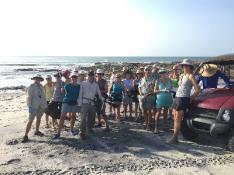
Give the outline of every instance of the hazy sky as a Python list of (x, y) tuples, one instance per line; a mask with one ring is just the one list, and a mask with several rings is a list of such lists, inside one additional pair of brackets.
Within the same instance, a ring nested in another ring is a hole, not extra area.
[(233, 52), (234, 48), (234, 0), (0, 0), (0, 56), (210, 56)]

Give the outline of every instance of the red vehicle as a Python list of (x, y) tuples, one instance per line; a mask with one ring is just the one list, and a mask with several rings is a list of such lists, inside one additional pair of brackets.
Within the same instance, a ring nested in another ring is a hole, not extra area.
[(193, 140), (198, 137), (199, 134), (203, 134), (205, 133), (211, 136), (222, 135), (220, 134), (228, 135), (228, 141), (227, 146), (229, 150), (234, 152), (234, 90), (233, 86), (234, 84), (233, 77), (234, 70), (233, 72), (234, 62), (234, 54), (230, 55), (226, 55), (217, 57), (204, 62), (204, 64), (215, 64), (220, 66), (222, 70), (230, 79), (232, 83), (232, 89), (216, 88), (218, 89), (207, 89), (202, 92), (195, 100), (191, 105), (191, 107), (186, 114), (184, 118), (181, 130), (184, 137), (189, 140)]

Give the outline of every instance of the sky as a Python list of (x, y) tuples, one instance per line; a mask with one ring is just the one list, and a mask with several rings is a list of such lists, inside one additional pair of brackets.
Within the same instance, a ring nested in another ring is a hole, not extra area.
[(213, 56), (230, 53), (234, 50), (234, 0), (0, 0), (0, 56)]

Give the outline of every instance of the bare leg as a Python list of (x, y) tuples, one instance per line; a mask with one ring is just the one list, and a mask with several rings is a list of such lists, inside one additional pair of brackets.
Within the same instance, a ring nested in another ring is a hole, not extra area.
[(168, 108), (164, 108), (163, 111), (163, 129), (166, 130), (167, 129), (167, 125), (168, 113)]
[(139, 104), (135, 102), (135, 116), (137, 119), (138, 115), (138, 108)]
[(33, 121), (29, 121), (27, 124), (25, 134), (25, 136), (28, 136), (28, 134), (31, 128)]
[(117, 107), (117, 112), (116, 119), (119, 123), (120, 119), (120, 107), (121, 106)]
[(155, 115), (155, 126), (154, 133), (157, 133), (155, 134), (159, 133), (158, 126), (158, 121), (161, 113), (161, 109), (158, 109)]
[(40, 131), (39, 130), (41, 120), (41, 116), (37, 116), (36, 121), (36, 132)]
[(178, 136), (180, 131), (182, 118), (183, 116), (183, 111), (175, 111), (174, 122), (174, 132), (173, 136), (169, 141), (168, 143), (172, 143), (172, 144), (177, 142), (178, 140)]
[(127, 109), (128, 105), (126, 104), (124, 104), (124, 116), (126, 119), (127, 115)]
[(76, 118), (76, 113), (71, 113), (70, 126), (71, 130), (73, 130)]
[(47, 113), (45, 116), (46, 123), (46, 127), (49, 127), (49, 115)]
[(60, 117), (59, 126), (58, 130), (58, 134), (60, 134), (62, 129), (64, 126), (64, 122), (66, 115), (66, 113), (62, 113)]
[(132, 103), (130, 103), (129, 106), (129, 114), (130, 112), (129, 116), (132, 117)]

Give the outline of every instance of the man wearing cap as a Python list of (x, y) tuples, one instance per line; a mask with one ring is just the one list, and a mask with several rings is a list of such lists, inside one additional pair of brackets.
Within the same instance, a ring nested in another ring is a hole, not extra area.
[(196, 79), (198, 84), (202, 81), (203, 87), (203, 89), (213, 88), (217, 88), (218, 84), (219, 78), (223, 79), (223, 80), (225, 84), (225, 88), (231, 88), (231, 84), (228, 77), (223, 73), (220, 70), (219, 71), (217, 66), (213, 64), (204, 64), (200, 69), (199, 74)]
[(46, 98), (43, 87), (41, 83), (44, 80), (41, 75), (37, 75), (31, 78), (31, 79), (35, 81), (29, 87), (27, 91), (27, 103), (29, 115), (29, 120), (27, 124), (25, 134), (23, 138), (22, 143), (24, 143), (28, 141), (28, 134), (30, 130), (35, 117), (37, 117), (36, 124), (36, 130), (34, 134), (41, 137), (42, 136), (44, 136), (45, 135), (41, 132), (39, 130), (41, 119), (41, 118), (47, 107)]
[[(107, 81), (103, 78), (104, 74), (104, 71), (101, 69), (97, 69), (96, 74), (96, 81), (98, 85), (101, 92), (103, 98), (107, 98), (108, 97), (107, 92), (108, 94), (108, 85)], [(105, 106), (106, 108), (105, 104), (102, 103), (99, 99), (98, 97), (98, 105), (96, 111), (97, 111), (98, 121), (98, 125), (97, 123), (96, 127), (101, 127), (102, 125), (101, 121), (101, 117), (103, 117), (104, 120), (106, 125), (106, 130), (109, 130), (109, 126), (106, 114), (105, 113)]]
[(154, 109), (155, 105), (154, 85), (155, 83), (154, 78), (152, 78), (151, 74), (151, 70), (149, 66), (145, 66), (144, 71), (144, 76), (141, 80), (139, 84), (139, 94), (140, 92), (139, 99), (140, 105), (143, 110), (144, 115), (146, 124), (146, 130), (150, 130), (149, 126), (150, 120), (150, 114), (152, 109)]
[(80, 135), (81, 139), (85, 139), (86, 133), (86, 123), (87, 125), (88, 132), (92, 133), (93, 131), (92, 129), (94, 125), (95, 121), (96, 108), (95, 107), (95, 99), (97, 94), (102, 103), (104, 103), (104, 100), (101, 93), (98, 85), (95, 81), (94, 75), (94, 71), (91, 70), (88, 74), (88, 80), (81, 83), (81, 87), (78, 101), (78, 105), (81, 106), (81, 119), (80, 128), (81, 132)]
[[(54, 87), (53, 84), (51, 75), (47, 75), (46, 78), (46, 84), (44, 86), (45, 95), (46, 95), (47, 104), (48, 106), (51, 101), (53, 94)], [(49, 128), (49, 114), (48, 107), (45, 112), (46, 116), (45, 115), (46, 121), (46, 128)]]
[(78, 73), (78, 79), (77, 83), (80, 84), (84, 81), (85, 81), (85, 77), (86, 73), (84, 70), (79, 70)]

